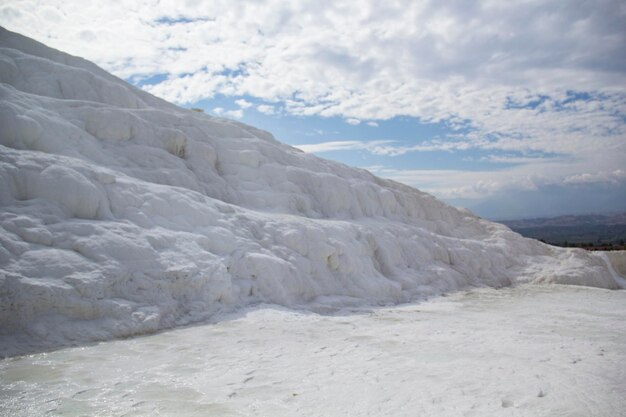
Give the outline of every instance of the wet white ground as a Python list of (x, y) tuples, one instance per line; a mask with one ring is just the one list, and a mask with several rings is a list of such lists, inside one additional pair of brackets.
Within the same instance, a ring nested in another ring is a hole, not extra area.
[(213, 324), (185, 328), (143, 337), (4, 360), (0, 362), (0, 415), (7, 416), (329, 416), (626, 416), (626, 292), (566, 286), (524, 286), (513, 289), (469, 291), (420, 303), (389, 308), (354, 310), (332, 315), (296, 312), (270, 306), (246, 311)]

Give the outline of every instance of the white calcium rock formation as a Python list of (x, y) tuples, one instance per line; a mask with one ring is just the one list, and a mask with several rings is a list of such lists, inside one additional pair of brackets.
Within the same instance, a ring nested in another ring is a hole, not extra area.
[(602, 258), (580, 250), (555, 248), (522, 237), (502, 226), (449, 206), (420, 191), (353, 168), (312, 156), (276, 141), (270, 133), (236, 122), (182, 109), (131, 86), (89, 62), (49, 48), (23, 36), (0, 29), (0, 332), (7, 352), (9, 339), (28, 345), (56, 345), (137, 334), (207, 318), (217, 312), (262, 302), (294, 307), (335, 307), (356, 303), (396, 303), (473, 286), (505, 286), (519, 282), (558, 283), (618, 288), (615, 277)]

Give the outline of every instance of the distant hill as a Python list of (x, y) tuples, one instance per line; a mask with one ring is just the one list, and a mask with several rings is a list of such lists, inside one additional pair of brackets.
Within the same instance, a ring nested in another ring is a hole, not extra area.
[(626, 239), (626, 212), (613, 214), (573, 215), (568, 215), (551, 218), (541, 218), (514, 220), (501, 222), (524, 236), (541, 240), (554, 245), (563, 246), (604, 247), (623, 247)]
[(557, 227), (568, 226), (595, 225), (626, 225), (626, 212), (611, 214), (570, 215), (548, 218), (539, 218), (503, 221), (500, 222), (512, 228), (523, 228), (538, 227), (559, 226)]

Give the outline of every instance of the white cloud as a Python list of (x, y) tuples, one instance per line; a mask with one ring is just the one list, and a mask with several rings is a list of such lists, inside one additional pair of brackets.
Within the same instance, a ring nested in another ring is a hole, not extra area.
[(227, 110), (221, 107), (217, 107), (212, 109), (212, 111), (215, 115), (220, 116), (233, 118), (237, 118), (238, 119), (243, 117), (243, 111), (242, 109), (232, 110)]
[[(143, 74), (169, 73), (175, 88), (161, 91), (168, 98), (179, 101), (195, 101), (197, 96), (210, 97), (217, 92), (248, 92), (259, 98), (283, 100), (294, 99), (302, 110), (318, 105), (320, 112), (359, 119), (378, 114), (383, 118), (404, 114), (435, 120), (461, 114), (470, 105), (480, 105), (482, 111), (491, 101), (497, 108), (509, 93), (519, 97), (573, 90), (613, 89), (624, 84), (623, 57), (626, 51), (623, 28), (624, 10), (618, 1), (580, 2), (576, 0), (565, 0), (556, 4), (521, 1), (456, 3), (434, 1), (382, 3), (371, 0), (360, 2), (338, 1), (323, 8), (306, 1), (284, 2), (273, 0), (262, 3), (239, 1), (191, 2), (161, 1), (156, 5), (148, 0), (119, 4), (70, 0), (25, 1), (15, 0), (0, 7), (0, 21), (3, 25), (93, 60), (123, 76)], [(224, 82), (201, 86), (200, 92), (187, 88), (187, 94), (179, 92), (194, 79), (184, 74), (224, 75)]]
[(235, 100), (235, 102), (240, 108), (245, 109), (246, 109), (252, 106), (253, 105), (252, 103), (247, 101), (244, 99), (237, 99), (239, 100)]
[(619, 169), (611, 172), (606, 172), (604, 171), (592, 173), (587, 172), (585, 173), (572, 175), (565, 178), (564, 183), (569, 184), (582, 184), (605, 183), (613, 183), (626, 182), (626, 171)]
[[(438, 170), (398, 169), (381, 166), (364, 167), (376, 175), (401, 182), (431, 193), (445, 199), (483, 199), (497, 193), (536, 190), (551, 186), (565, 187), (588, 184), (621, 185), (626, 185), (626, 174), (625, 170), (603, 171), (585, 171), (592, 167), (583, 162), (563, 164), (549, 160), (518, 165), (511, 168), (499, 170), (495, 173), (489, 170), (468, 171), (458, 170)], [(583, 171), (583, 175), (576, 173)]]
[(241, 109), (237, 109), (239, 110), (229, 110), (224, 112), (223, 115), (227, 117), (239, 119), (243, 117), (244, 111)]
[(349, 124), (355, 126), (360, 124), (361, 122), (360, 120), (353, 118), (348, 118), (344, 121)]
[[(470, 149), (476, 147), (473, 143), (465, 141), (458, 141), (450, 142), (438, 140), (432, 141), (428, 141), (415, 145), (408, 146), (404, 145), (396, 145), (396, 140), (379, 140), (373, 141), (351, 140), (345, 141), (333, 141), (322, 143), (298, 145), (300, 149), (306, 148), (308, 152), (318, 153), (325, 152), (329, 150), (353, 150), (357, 149), (366, 150), (375, 155), (394, 156), (398, 156), (413, 152), (453, 151)], [(347, 144), (351, 145), (348, 148)]]
[(551, 161), (560, 161), (564, 159), (561, 157), (533, 156), (525, 156), (503, 155), (489, 155), (479, 159), (482, 161), (488, 162), (496, 164), (524, 164), (543, 163)]
[(367, 122), (366, 124), (369, 126), (373, 127), (377, 127), (379, 126), (377, 122), (371, 121)]
[(540, 175), (531, 175), (519, 176), (510, 171), (503, 172), (495, 177), (492, 171), (433, 170), (426, 170), (396, 169), (380, 167), (365, 167), (376, 175), (410, 185), (445, 199), (456, 198), (476, 199), (485, 197), (507, 189), (520, 189), (533, 190), (546, 183), (547, 179)]
[[(15, 0), (0, 4), (0, 24), (68, 52), (88, 58), (121, 77), (138, 79), (165, 73), (165, 81), (144, 87), (152, 93), (179, 103), (191, 103), (220, 94), (274, 103), (287, 114), (338, 117), (349, 120), (384, 120), (398, 116), (413, 116), (424, 122), (446, 122), (459, 135), (400, 145), (388, 142), (342, 145), (303, 145), (312, 149), (360, 149), (380, 155), (401, 155), (409, 152), (487, 150), (514, 155), (563, 154), (563, 160), (540, 161), (518, 160), (519, 167), (529, 170), (506, 170), (506, 175), (464, 173), (466, 180), (438, 187), (447, 190), (487, 190), (496, 188), (508, 178), (509, 183), (527, 187), (532, 172), (572, 183), (588, 181), (623, 168), (626, 157), (626, 40), (626, 8), (617, 0), (539, 2), (522, 0), (512, 1), (441, 2), (437, 0), (380, 2), (375, 0), (331, 2), (321, 7), (316, 2), (268, 0), (264, 2), (237, 1), (183, 2), (172, 0), (112, 3), (83, 0)], [(221, 110), (221, 115), (240, 118), (250, 102), (238, 99), (239, 110)], [(257, 110), (271, 112), (274, 106), (260, 105)]]
[(271, 105), (263, 104), (257, 106), (257, 110), (261, 113), (268, 115), (272, 115), (275, 114), (275, 107)]
[(390, 143), (392, 141), (371, 141), (367, 142), (359, 141), (333, 141), (329, 142), (326, 142), (311, 144), (293, 145), (305, 152), (312, 153), (320, 153), (334, 151), (363, 150), (366, 150), (372, 152), (376, 147)]

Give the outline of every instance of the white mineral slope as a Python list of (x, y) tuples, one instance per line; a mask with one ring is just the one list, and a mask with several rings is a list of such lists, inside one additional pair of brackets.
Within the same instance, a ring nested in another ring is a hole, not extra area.
[(561, 250), (524, 238), (503, 227), (451, 207), (418, 190), (374, 176), (370, 173), (308, 155), (276, 141), (270, 134), (246, 125), (182, 109), (134, 88), (87, 61), (56, 51), (25, 37), (2, 29), (0, 35), (0, 290), (0, 354), (14, 354), (36, 348), (131, 335), (203, 319), (221, 311), (261, 302), (292, 306), (341, 306), (350, 303), (394, 303), (473, 286), (505, 286), (517, 282), (547, 282), (619, 288), (604, 259), (579, 250)]

